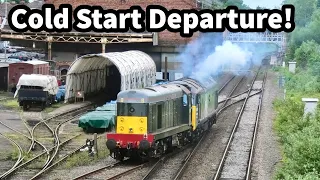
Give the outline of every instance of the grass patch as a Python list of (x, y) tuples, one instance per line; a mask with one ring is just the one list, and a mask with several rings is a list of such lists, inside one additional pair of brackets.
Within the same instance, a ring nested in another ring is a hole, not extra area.
[(105, 158), (109, 155), (109, 151), (106, 146), (105, 144), (106, 140), (102, 137), (103, 138), (98, 139), (98, 156), (90, 156), (88, 152), (87, 151), (83, 152), (76, 153), (76, 154), (68, 158), (67, 159), (62, 167), (63, 168), (69, 169), (73, 167), (88, 165), (93, 164), (100, 160)]
[(3, 91), (0, 91), (0, 99), (13, 97), (13, 95), (11, 93)]
[(47, 156), (42, 156), (40, 157), (34, 162), (28, 165), (27, 168), (32, 169), (41, 169), (46, 161), (47, 161)]
[(55, 110), (61, 107), (66, 105), (66, 103), (60, 102), (59, 103), (55, 103), (53, 104), (49, 107), (45, 108), (44, 112), (45, 111), (47, 113), (53, 112)]
[(18, 101), (15, 99), (12, 99), (8, 100), (0, 101), (0, 104), (6, 108), (16, 110), (20, 109), (20, 107)]

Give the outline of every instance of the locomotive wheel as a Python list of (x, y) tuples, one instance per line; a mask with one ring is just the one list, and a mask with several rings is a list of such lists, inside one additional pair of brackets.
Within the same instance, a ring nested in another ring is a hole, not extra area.
[(27, 111), (27, 105), (25, 104), (23, 104), (23, 110), (26, 111)]
[(116, 160), (123, 161), (124, 159), (124, 157), (120, 152), (116, 152), (114, 153), (115, 157)]
[(144, 152), (140, 152), (139, 155), (141, 161), (144, 162), (148, 161), (150, 157), (149, 158), (149, 153)]

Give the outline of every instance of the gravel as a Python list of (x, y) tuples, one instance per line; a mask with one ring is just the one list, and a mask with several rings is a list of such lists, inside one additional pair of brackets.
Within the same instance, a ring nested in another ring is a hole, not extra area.
[[(207, 179), (212, 178), (219, 164), (219, 162), (232, 129), (241, 105), (243, 103), (236, 103), (238, 104), (232, 105), (220, 114), (217, 121), (217, 124), (212, 127), (211, 130), (205, 138), (202, 146), (200, 146), (195, 155), (191, 160), (182, 178), (184, 180), (189, 180), (190, 178), (198, 180)], [(242, 92), (248, 89), (248, 85), (252, 78), (245, 78), (239, 86), (234, 93), (235, 94)], [(226, 89), (218, 96), (225, 95), (229, 94), (235, 84), (239, 81), (239, 77), (232, 80)]]
[[(257, 109), (259, 102), (259, 94), (248, 99), (246, 106), (242, 115), (239, 122), (238, 127), (234, 135), (234, 139), (232, 140), (230, 148), (227, 156), (225, 162), (225, 164), (222, 170), (221, 178), (226, 179), (245, 179), (247, 164), (249, 157), (250, 150), (252, 142), (252, 138), (254, 130), (256, 115)], [(262, 86), (262, 82), (256, 81), (253, 86), (253, 89), (260, 89)], [(255, 93), (255, 91), (252, 91), (251, 94)]]
[(273, 178), (276, 166), (280, 162), (281, 156), (276, 134), (274, 133), (272, 128), (273, 126), (273, 120), (276, 114), (273, 110), (273, 106), (272, 102), (278, 97), (282, 98), (283, 94), (279, 88), (277, 84), (277, 74), (269, 70), (265, 88), (263, 102), (258, 130), (258, 135), (256, 141), (256, 147), (254, 155), (252, 171), (251, 178), (253, 180), (268, 180)]
[(169, 179), (173, 179), (175, 176), (177, 172), (182, 164), (182, 160), (185, 159), (188, 154), (189, 153), (191, 152), (191, 148), (188, 148), (188, 150), (185, 150), (177, 155), (169, 159), (165, 162), (160, 170), (155, 173), (152, 179), (157, 180)]
[[(49, 180), (53, 179), (57, 180), (72, 179), (77, 177), (81, 175), (89, 172), (102, 167), (112, 164), (116, 161), (110, 157), (106, 157), (106, 158), (100, 161), (93, 164), (89, 164), (85, 166), (82, 166), (74, 167), (70, 169), (55, 169), (49, 173), (44, 177), (43, 178), (44, 180), (48, 179)], [(105, 170), (97, 175), (93, 176), (97, 179), (102, 178), (100, 179), (104, 179), (107, 178), (106, 173), (112, 171), (110, 170)], [(115, 168), (111, 170), (114, 171), (118, 172), (122, 171), (122, 170), (118, 168)], [(112, 176), (107, 176), (110, 177)]]

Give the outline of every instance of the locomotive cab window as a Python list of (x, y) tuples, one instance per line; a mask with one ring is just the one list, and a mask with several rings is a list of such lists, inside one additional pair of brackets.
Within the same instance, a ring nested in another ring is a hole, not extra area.
[(117, 108), (117, 114), (120, 116), (147, 116), (148, 112), (148, 104), (144, 103), (118, 103)]
[(186, 94), (184, 94), (183, 97), (183, 106), (187, 106), (188, 104), (188, 98)]

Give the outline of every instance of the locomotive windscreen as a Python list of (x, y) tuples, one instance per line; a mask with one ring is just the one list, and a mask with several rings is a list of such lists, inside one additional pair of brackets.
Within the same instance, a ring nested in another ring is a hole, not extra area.
[(117, 115), (120, 116), (147, 116), (148, 112), (148, 104), (146, 103), (118, 103), (117, 106)]

